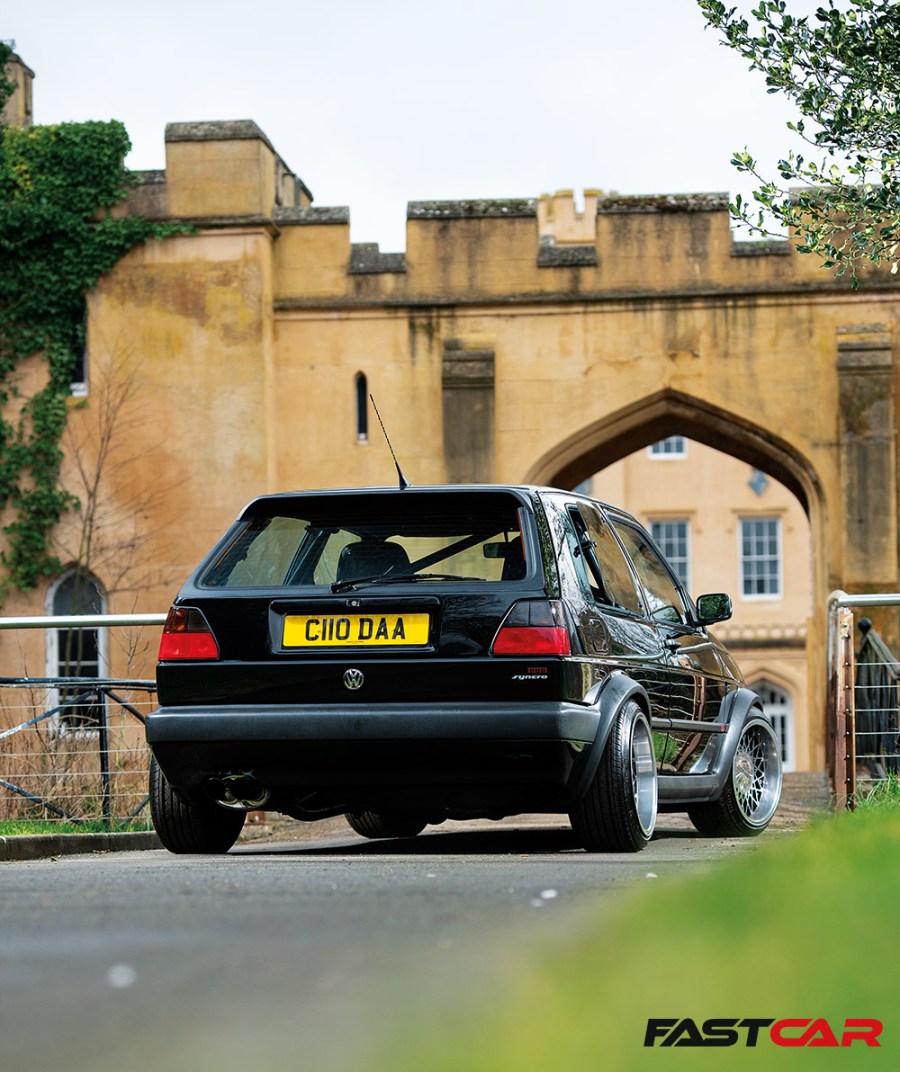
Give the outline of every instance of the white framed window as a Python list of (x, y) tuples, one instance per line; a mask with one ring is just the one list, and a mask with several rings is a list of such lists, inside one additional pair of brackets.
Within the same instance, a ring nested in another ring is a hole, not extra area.
[(675, 571), (683, 585), (690, 591), (690, 522), (686, 519), (667, 519), (650, 522), (651, 535)]
[(684, 436), (677, 435), (665, 438), (654, 443), (649, 447), (649, 457), (656, 459), (666, 459), (670, 460), (686, 458), (688, 453), (687, 440)]
[(782, 596), (781, 518), (760, 516), (739, 519), (739, 542), (741, 594), (744, 599), (772, 599)]
[[(51, 678), (99, 678), (105, 676), (107, 665), (107, 630), (100, 628), (47, 628), (46, 633), (46, 675)], [(57, 579), (48, 592), (46, 603), (47, 614), (59, 616), (96, 614), (105, 613), (106, 601), (99, 583), (91, 574), (73, 568)], [(100, 723), (100, 704), (104, 701), (97, 699), (62, 709), (55, 721), (61, 731), (96, 730)], [(85, 691), (85, 684), (61, 685), (49, 690), (48, 706), (55, 707)]]
[(765, 713), (770, 718), (781, 745), (784, 772), (796, 770), (796, 761), (794, 739), (794, 717), (792, 700), (788, 692), (767, 680), (760, 680), (751, 686), (752, 690), (757, 693), (762, 701)]

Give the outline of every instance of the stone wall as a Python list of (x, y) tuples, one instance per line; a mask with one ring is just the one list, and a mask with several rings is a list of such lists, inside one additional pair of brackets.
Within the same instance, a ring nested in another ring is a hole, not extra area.
[[(253, 122), (172, 124), (166, 129), (166, 170), (146, 173), (122, 211), (190, 221), (196, 232), (133, 250), (90, 298), (88, 399), (71, 413), (72, 426), (86, 432), (98, 413), (89, 370), (109, 365), (130, 369), (144, 419), (127, 433), (139, 458), (110, 479), (109, 496), (123, 508), (143, 488), (164, 487), (165, 495), (143, 524), (141, 554), (168, 578), (116, 599), (115, 609), (158, 610), (166, 606), (178, 583), (251, 495), (274, 490), (393, 483), (394, 466), (378, 429), (357, 435), (355, 378), (363, 373), (384, 417), (404, 472), (413, 483), (484, 480), (573, 483), (664, 435), (684, 433), (773, 473), (799, 497), (810, 519), (815, 617), (810, 628), (811, 676), (822, 670), (824, 603), (831, 588), (897, 584), (895, 327), (900, 309), (897, 278), (872, 270), (856, 291), (783, 243), (735, 243), (724, 194), (609, 197), (592, 192), (579, 212), (569, 196), (409, 203), (405, 251), (351, 243), (350, 210), (319, 205)], [(39, 592), (9, 609), (42, 610)], [(812, 711), (820, 710), (821, 690), (813, 686)]]

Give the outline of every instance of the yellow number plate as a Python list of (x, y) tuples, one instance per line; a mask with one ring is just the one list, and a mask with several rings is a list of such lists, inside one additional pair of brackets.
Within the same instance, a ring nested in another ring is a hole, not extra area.
[(284, 619), (283, 642), (284, 648), (359, 647), (398, 647), (427, 645), (429, 637), (429, 613), (405, 613), (404, 614), (288, 615)]

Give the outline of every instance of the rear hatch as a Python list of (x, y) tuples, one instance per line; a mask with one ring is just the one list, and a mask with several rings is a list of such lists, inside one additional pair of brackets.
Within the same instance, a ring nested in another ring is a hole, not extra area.
[(175, 601), (158, 669), (159, 697), (162, 705), (424, 702), (527, 698), (533, 700), (562, 696), (562, 656), (568, 651), (569, 633), (557, 595), (555, 564), (545, 565), (540, 548), (550, 543), (538, 494), (528, 489), (469, 488), (427, 489), (408, 488), (270, 496), (255, 500), (198, 569)]

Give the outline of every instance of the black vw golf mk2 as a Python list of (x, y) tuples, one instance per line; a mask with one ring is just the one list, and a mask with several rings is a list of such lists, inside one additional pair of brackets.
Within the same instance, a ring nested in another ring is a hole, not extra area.
[(686, 811), (699, 832), (721, 836), (754, 835), (765, 829), (777, 807), (782, 786), (779, 743), (756, 695), (745, 687), (735, 663), (706, 627), (731, 615), (729, 596), (711, 593), (692, 601), (646, 531), (625, 512), (574, 493), (529, 486), (439, 486), (310, 492), (265, 496), (252, 501), (183, 587), (168, 615), (158, 657), (159, 708), (147, 718), (152, 817), (164, 846), (178, 853), (226, 852), (238, 838), (247, 810), (263, 807), (308, 821), (344, 814), (353, 830), (369, 838), (408, 837), (449, 818), (498, 818), (528, 812), (566, 814), (587, 851), (635, 851), (652, 837), (658, 811)]

